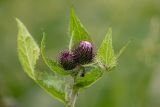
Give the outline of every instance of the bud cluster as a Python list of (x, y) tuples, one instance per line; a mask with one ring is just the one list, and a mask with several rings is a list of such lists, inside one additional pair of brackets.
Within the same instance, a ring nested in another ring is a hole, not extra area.
[(91, 43), (87, 41), (81, 41), (79, 45), (79, 46), (74, 49), (72, 50), (74, 51), (66, 51), (61, 53), (59, 58), (59, 62), (64, 69), (67, 70), (71, 70), (75, 68), (76, 68), (77, 65), (82, 65), (87, 64), (93, 61), (95, 55), (93, 50), (93, 46), (92, 43)]

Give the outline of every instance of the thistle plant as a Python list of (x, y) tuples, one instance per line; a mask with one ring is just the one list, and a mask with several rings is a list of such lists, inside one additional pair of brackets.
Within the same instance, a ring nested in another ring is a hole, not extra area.
[[(18, 19), (16, 19), (18, 26), (18, 56), (21, 64), (24, 70), (28, 75), (31, 78), (41, 87), (48, 93), (58, 100), (65, 104), (68, 107), (74, 107), (75, 105), (76, 99), (80, 90), (89, 87), (102, 77), (107, 71), (111, 71), (117, 64), (117, 60), (128, 44), (128, 43), (122, 48), (118, 54), (115, 54), (113, 49), (112, 42), (112, 30), (113, 29), (109, 28), (107, 33), (98, 50), (95, 49), (95, 45), (92, 39), (86, 30), (81, 23), (79, 19), (75, 14), (74, 9), (71, 9), (70, 18), (70, 40), (69, 47), (67, 51), (63, 51), (57, 56), (59, 60), (54, 60), (48, 57), (45, 52), (45, 48), (46, 40), (45, 33), (43, 33), (43, 37), (41, 43), (41, 49), (37, 44), (22, 22)], [(40, 71), (37, 66), (37, 61), (41, 55), (45, 65), (49, 67), (51, 71)]]

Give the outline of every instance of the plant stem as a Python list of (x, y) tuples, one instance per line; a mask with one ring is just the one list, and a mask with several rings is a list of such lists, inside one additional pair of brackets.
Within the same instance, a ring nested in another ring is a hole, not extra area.
[(79, 72), (81, 70), (83, 70), (83, 73), (85, 71), (84, 67), (80, 66), (79, 67), (72, 75), (73, 79), (73, 83), (72, 90), (69, 96), (69, 101), (66, 106), (67, 107), (75, 107), (76, 100), (78, 95), (79, 89), (79, 88), (74, 86), (76, 80)]
[(79, 88), (78, 88), (74, 86), (76, 78), (77, 78), (78, 72), (77, 73), (76, 72), (74, 76), (73, 74), (73, 79), (74, 83), (73, 84), (72, 91), (69, 96), (70, 96), (70, 99), (66, 107), (75, 107), (76, 100), (78, 95)]
[(66, 107), (75, 107), (75, 103), (78, 95), (78, 89), (77, 88), (73, 88), (71, 95), (71, 97), (70, 101), (67, 105)]

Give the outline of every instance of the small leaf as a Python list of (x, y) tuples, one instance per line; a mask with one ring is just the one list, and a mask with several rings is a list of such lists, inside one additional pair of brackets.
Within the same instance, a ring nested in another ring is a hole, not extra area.
[(88, 87), (95, 83), (95, 82), (101, 78), (103, 73), (99, 67), (95, 66), (93, 67), (92, 65), (92, 68), (88, 71), (86, 73), (84, 77), (81, 76), (76, 79), (75, 84), (76, 87), (81, 88)]
[(33, 38), (28, 31), (22, 22), (18, 19), (16, 19), (18, 26), (18, 55), (20, 62), (23, 67), (24, 71), (33, 79), (35, 79), (35, 71), (34, 71), (37, 59), (38, 59), (40, 52), (38, 45), (36, 43)]
[(110, 69), (114, 67), (115, 65), (116, 67), (116, 59), (112, 45), (112, 30), (110, 27), (109, 29), (104, 40), (103, 41), (98, 51), (97, 56), (98, 61), (107, 67), (107, 69)]
[(66, 103), (65, 96), (65, 88), (67, 87), (67, 83), (66, 85), (65, 81), (61, 80), (61, 78), (54, 76), (53, 75), (46, 72), (40, 72), (38, 75), (38, 77), (36, 81), (43, 89), (55, 98), (64, 103)]
[(83, 26), (79, 19), (75, 14), (73, 7), (71, 10), (70, 23), (70, 33), (71, 37), (69, 45), (69, 50), (70, 50), (76, 46), (82, 41), (90, 41), (91, 42), (92, 41), (91, 38), (88, 33)]
[(45, 34), (43, 34), (43, 37), (41, 43), (41, 51), (42, 57), (47, 66), (54, 72), (61, 75), (67, 75), (70, 73), (66, 71), (62, 68), (60, 66), (57, 62), (52, 60), (47, 57), (46, 58), (45, 49), (45, 40), (46, 42)]
[(120, 50), (118, 54), (116, 55), (116, 59), (118, 59), (127, 47), (130, 43), (132, 41), (128, 41)]

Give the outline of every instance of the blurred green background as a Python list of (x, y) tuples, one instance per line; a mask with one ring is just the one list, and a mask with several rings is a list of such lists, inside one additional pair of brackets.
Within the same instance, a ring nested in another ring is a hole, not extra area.
[(46, 32), (47, 36), (47, 54), (55, 59), (57, 55), (62, 49), (67, 49), (69, 41), (68, 29), (69, 21), (69, 13), (71, 5), (73, 2), (77, 14), (80, 18), (82, 22), (88, 30), (93, 38), (97, 47), (99, 46), (104, 37), (108, 27), (111, 26), (113, 30), (113, 42), (116, 52), (129, 40), (133, 40), (124, 53), (120, 58), (117, 67), (114, 71), (108, 73), (99, 81), (85, 91), (82, 91), (76, 103), (76, 107), (160, 107), (160, 0), (73, 0), (75, 1), (69, 0), (0, 0), (0, 107), (64, 107), (61, 103), (47, 94), (25, 74), (18, 60), (16, 42), (17, 44), (17, 26), (14, 18), (18, 17), (27, 27), (36, 40), (39, 45), (42, 37), (42, 32)]

